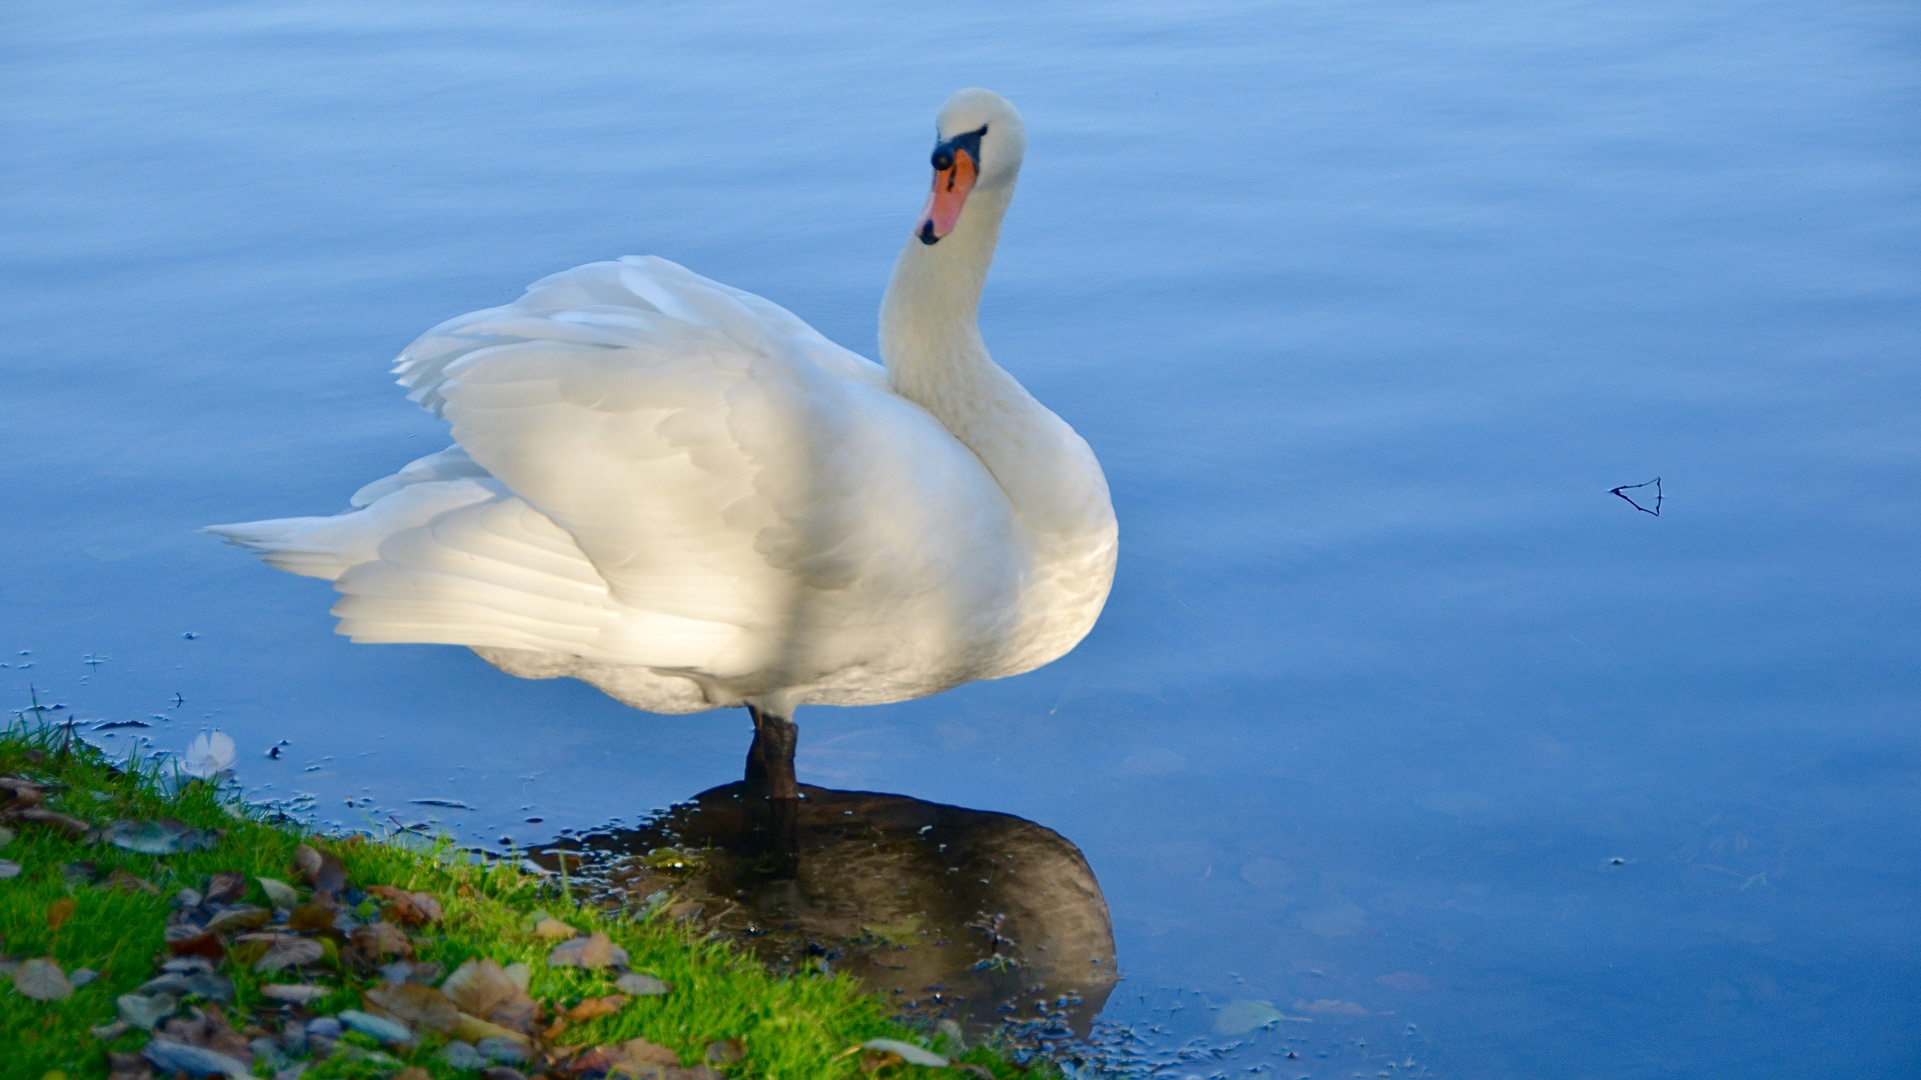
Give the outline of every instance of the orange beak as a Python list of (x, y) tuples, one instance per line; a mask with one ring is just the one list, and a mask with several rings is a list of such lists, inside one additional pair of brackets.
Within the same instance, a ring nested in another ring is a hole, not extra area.
[(952, 166), (946, 169), (937, 169), (934, 173), (931, 193), (915, 231), (924, 244), (931, 245), (952, 232), (962, 211), (966, 199), (977, 178), (977, 164), (974, 154), (963, 148), (955, 148), (952, 153)]

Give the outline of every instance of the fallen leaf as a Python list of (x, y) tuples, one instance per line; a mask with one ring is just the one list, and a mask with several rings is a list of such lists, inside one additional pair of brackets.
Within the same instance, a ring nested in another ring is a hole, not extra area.
[(897, 1056), (901, 1060), (913, 1064), (939, 1068), (945, 1068), (949, 1063), (947, 1058), (910, 1043), (899, 1040), (883, 1038), (869, 1039), (861, 1044), (864, 1049), (872, 1051), (879, 1051)]
[(127, 820), (116, 821), (106, 829), (104, 838), (116, 847), (150, 855), (167, 855), (215, 848), (224, 834), (217, 830), (196, 829), (174, 818), (162, 818), (156, 820), (135, 822)]
[(898, 1055), (885, 1051), (867, 1049), (861, 1052), (859, 1067), (863, 1073), (875, 1073), (882, 1069), (904, 1063), (904, 1059)]
[(638, 996), (663, 995), (672, 992), (672, 985), (651, 975), (637, 972), (628, 972), (616, 978), (615, 987), (628, 994)]
[(1276, 1023), (1283, 1019), (1283, 1014), (1268, 1001), (1236, 1000), (1222, 1007), (1215, 1015), (1213, 1026), (1217, 1033), (1225, 1035), (1239, 1035)]
[(90, 1034), (97, 1040), (108, 1042), (115, 1040), (133, 1028), (123, 1021), (117, 1020), (107, 1024), (94, 1026), (89, 1029)]
[(553, 967), (574, 966), (595, 970), (616, 964), (625, 966), (629, 961), (629, 956), (623, 948), (613, 944), (606, 934), (597, 932), (590, 937), (573, 939), (562, 943), (549, 953), (547, 963)]
[(586, 946), (581, 950), (578, 962), (583, 969), (596, 970), (610, 966), (613, 961), (613, 947), (610, 937), (603, 932), (596, 932), (590, 936)]
[(48, 824), (62, 829), (78, 837), (86, 837), (93, 833), (93, 827), (88, 823), (77, 818), (38, 806), (33, 806), (11, 812), (10, 816), (18, 820)]
[(184, 1072), (191, 1076), (226, 1075), (241, 1080), (247, 1080), (252, 1076), (248, 1065), (237, 1058), (203, 1047), (156, 1037), (141, 1050), (142, 1054), (164, 1073)]
[(337, 909), (318, 899), (312, 902), (296, 906), (290, 911), (287, 924), (289, 929), (296, 932), (325, 932), (333, 929), (338, 914)]
[(245, 892), (245, 877), (237, 872), (223, 871), (211, 874), (205, 894), (204, 902), (213, 905), (229, 905), (238, 900)]
[(1312, 1002), (1298, 999), (1293, 1008), (1299, 1011), (1317, 1015), (1358, 1017), (1370, 1015), (1369, 1011), (1361, 1005), (1349, 1001), (1330, 999), (1319, 999)]
[(469, 959), (442, 982), (441, 989), (463, 1012), (506, 1029), (523, 1033), (531, 1031), (537, 1017), (538, 1007), (519, 984), (492, 958)]
[(454, 1002), (438, 989), (416, 983), (402, 983), (376, 987), (363, 992), (362, 997), (369, 1009), (419, 1029), (444, 1033), (451, 1033), (458, 1027), (462, 1014)]
[(409, 958), (413, 956), (413, 947), (405, 933), (391, 923), (377, 922), (355, 928), (349, 935), (349, 941), (360, 955), (371, 963), (377, 965), (387, 957)]
[(226, 948), (218, 934), (186, 924), (167, 927), (164, 938), (166, 947), (173, 956), (201, 956), (217, 963), (226, 957)]
[(189, 1016), (179, 1016), (167, 1021), (156, 1029), (157, 1037), (211, 1050), (224, 1054), (250, 1065), (255, 1057), (245, 1037), (232, 1029), (220, 1007), (211, 1003), (193, 1010)]
[(251, 966), (254, 971), (261, 974), (271, 973), (289, 967), (315, 963), (325, 954), (321, 944), (313, 939), (284, 934), (274, 935), (265, 954)]
[(272, 919), (273, 913), (268, 909), (255, 906), (242, 906), (228, 909), (214, 916), (207, 924), (207, 931), (217, 933), (226, 933), (238, 930), (254, 930), (264, 925)]
[(46, 909), (46, 921), (49, 931), (56, 933), (60, 928), (77, 910), (78, 900), (70, 895), (53, 900)]
[(566, 940), (578, 936), (580, 932), (577, 928), (555, 919), (549, 918), (539, 921), (534, 928), (534, 934), (539, 937), (552, 940)]
[(256, 879), (274, 907), (291, 909), (300, 905), (299, 894), (293, 887), (282, 881), (263, 877)]
[(413, 1041), (413, 1033), (407, 1026), (394, 1020), (351, 1009), (340, 1012), (337, 1018), (344, 1026), (385, 1043), (403, 1043)]
[(16, 836), (15, 832), (8, 828), (0, 827), (0, 850), (9, 845)]
[(119, 996), (116, 1000), (119, 1020), (129, 1026), (146, 1030), (150, 1030), (177, 1011), (178, 1001), (173, 995), (164, 993), (133, 993)]
[(325, 852), (305, 844), (297, 846), (295, 854), (296, 865), (306, 881), (318, 891), (337, 894), (345, 885), (346, 877), (344, 866), (338, 857), (330, 852)]
[(736, 1037), (717, 1041), (707, 1045), (706, 1056), (708, 1061), (715, 1064), (725, 1065), (740, 1062), (746, 1055), (746, 1047), (743, 1039)]
[(676, 1052), (664, 1046), (650, 1042), (644, 1038), (635, 1038), (621, 1043), (618, 1049), (620, 1056), (635, 1066), (677, 1068), (681, 1063)]
[(302, 1004), (308, 1004), (330, 993), (329, 988), (307, 984), (263, 984), (259, 988), (263, 995), (276, 1000)]
[(632, 999), (625, 995), (616, 994), (598, 998), (587, 998), (566, 1012), (566, 1018), (575, 1023), (583, 1023), (603, 1016), (612, 1015), (620, 1011)]
[(35, 958), (23, 962), (13, 971), (13, 981), (15, 989), (24, 996), (41, 1001), (62, 1000), (73, 994), (73, 987), (59, 967), (51, 958)]
[(157, 885), (135, 875), (123, 868), (114, 868), (104, 883), (104, 888), (131, 893), (139, 892), (158, 896), (161, 891)]
[(462, 1012), (458, 1015), (455, 1026), (450, 1033), (456, 1039), (476, 1044), (489, 1039), (504, 1038), (523, 1043), (527, 1041), (527, 1035)]
[(214, 971), (211, 964), (202, 957), (189, 957), (172, 959), (164, 965), (162, 974), (138, 987), (135, 994), (165, 993), (177, 997), (197, 996), (222, 1003), (232, 1003), (236, 990), (231, 979)]

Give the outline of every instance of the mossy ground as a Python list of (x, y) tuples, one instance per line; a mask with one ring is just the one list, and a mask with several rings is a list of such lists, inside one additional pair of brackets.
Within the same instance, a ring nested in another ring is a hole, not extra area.
[[(631, 955), (631, 966), (674, 984), (670, 995), (638, 998), (617, 1014), (568, 1028), (555, 1041), (599, 1045), (641, 1037), (674, 1049), (693, 1065), (710, 1042), (739, 1037), (748, 1051), (742, 1061), (720, 1067), (731, 1079), (859, 1076), (863, 1056), (836, 1056), (852, 1045), (873, 1037), (914, 1038), (890, 1018), (887, 1006), (844, 977), (775, 977), (726, 945), (698, 940), (665, 921), (635, 920), (573, 905), (553, 884), (506, 864), (474, 865), (446, 848), (426, 853), (366, 838), (325, 838), (232, 802), (206, 781), (181, 782), (116, 762), (57, 728), (15, 726), (0, 736), (0, 773), (48, 784), (50, 807), (94, 824), (173, 817), (195, 827), (225, 830), (215, 849), (155, 857), (76, 837), (45, 824), (13, 822), (15, 837), (0, 854), (24, 868), (19, 877), (0, 881), (0, 951), (20, 959), (51, 956), (65, 972), (88, 967), (100, 976), (62, 1001), (36, 1002), (0, 977), (0, 1079), (40, 1080), (56, 1070), (71, 1078), (107, 1076), (106, 1050), (135, 1051), (149, 1036), (136, 1030), (103, 1044), (89, 1030), (116, 1019), (116, 998), (156, 975), (171, 896), (180, 888), (202, 888), (212, 872), (233, 870), (246, 876), (251, 902), (268, 904), (255, 878), (294, 879), (294, 848), (304, 842), (337, 853), (356, 885), (389, 884), (434, 894), (445, 917), (417, 941), (418, 957), (452, 969), (474, 956), (530, 964), (533, 997), (563, 1006), (611, 991), (604, 974), (544, 964), (551, 943), (533, 936), (528, 915), (541, 908), (585, 931), (603, 930)], [(272, 1012), (249, 968), (229, 963), (238, 996), (228, 1012), (237, 1028), (255, 1014)], [(119, 868), (158, 887), (158, 894), (73, 881), (64, 868), (81, 861), (93, 861), (98, 882)], [(336, 992), (309, 1008), (318, 1015), (361, 1006), (359, 988), (372, 979), (339, 972)], [(469, 1077), (433, 1055), (442, 1039), (430, 1035), (402, 1060), (444, 1078)], [(396, 1070), (338, 1058), (309, 1070), (309, 1078), (380, 1076)], [(958, 1058), (1007, 1078), (1023, 1071), (982, 1046)], [(48, 906), (66, 896), (78, 901), (72, 915), (54, 931), (48, 928)], [(969, 1076), (962, 1072), (893, 1064), (888, 1073)]]

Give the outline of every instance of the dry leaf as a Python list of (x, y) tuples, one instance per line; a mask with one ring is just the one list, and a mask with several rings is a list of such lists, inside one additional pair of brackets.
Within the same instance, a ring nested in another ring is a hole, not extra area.
[(621, 1010), (631, 999), (625, 995), (615, 994), (599, 998), (587, 998), (565, 1013), (567, 1019), (575, 1023), (582, 1023), (600, 1017), (614, 1014)]
[(226, 957), (226, 948), (218, 934), (195, 927), (189, 924), (168, 927), (165, 933), (165, 944), (171, 954), (177, 956), (200, 956), (217, 963)]
[(331, 992), (327, 987), (304, 984), (263, 984), (259, 988), (263, 995), (272, 999), (300, 1004), (308, 1004)]
[(299, 905), (300, 901), (297, 891), (291, 886), (277, 879), (257, 878), (258, 882), (274, 907), (291, 909)]
[(710, 1043), (706, 1051), (707, 1060), (714, 1064), (724, 1065), (736, 1063), (746, 1057), (746, 1047), (743, 1039), (735, 1037)]
[(197, 829), (173, 817), (148, 821), (117, 820), (105, 830), (104, 838), (116, 847), (150, 855), (166, 855), (215, 848), (224, 834), (220, 831)]
[(628, 972), (619, 976), (615, 982), (616, 988), (625, 993), (636, 996), (664, 995), (672, 991), (672, 985), (649, 974), (636, 972)]
[(576, 966), (596, 970), (617, 964), (624, 966), (630, 961), (626, 951), (618, 945), (614, 945), (605, 933), (597, 932), (590, 937), (573, 939), (562, 943), (550, 952), (547, 959), (549, 966)]
[(863, 1042), (862, 1047), (867, 1050), (890, 1054), (900, 1059), (913, 1064), (937, 1068), (944, 1068), (949, 1064), (948, 1059), (914, 1044), (889, 1038), (874, 1038)]
[(384, 922), (377, 922), (355, 928), (349, 936), (349, 941), (357, 952), (371, 963), (378, 964), (387, 957), (409, 958), (413, 956), (412, 944), (403, 932), (392, 924)]
[(205, 894), (205, 902), (209, 904), (226, 905), (236, 902), (245, 892), (245, 878), (239, 873), (228, 871), (212, 873)]
[(319, 961), (325, 953), (319, 942), (312, 939), (288, 935), (275, 935), (267, 951), (253, 966), (254, 972), (266, 974), (288, 967), (309, 964)]
[(651, 1042), (643, 1038), (635, 1038), (620, 1044), (619, 1051), (621, 1056), (636, 1066), (647, 1067), (680, 1067), (680, 1061), (677, 1053), (669, 1048)]
[(330, 852), (325, 852), (305, 844), (297, 846), (295, 854), (296, 865), (304, 879), (319, 892), (337, 893), (345, 886), (346, 878), (344, 866), (338, 857)]
[(272, 919), (273, 913), (268, 909), (255, 906), (243, 906), (229, 909), (218, 914), (207, 923), (207, 931), (217, 933), (226, 933), (238, 930), (254, 930), (264, 925)]
[(13, 971), (13, 981), (15, 989), (24, 996), (40, 1001), (61, 1000), (73, 994), (73, 987), (56, 962), (49, 958), (35, 958), (23, 962)]
[(468, 960), (444, 980), (440, 988), (464, 1013), (515, 1032), (530, 1032), (537, 1020), (538, 1007), (519, 983), (492, 958)]
[(115, 890), (127, 892), (142, 892), (152, 895), (159, 895), (161, 890), (153, 883), (137, 876), (123, 868), (115, 868), (104, 882), (104, 887)]
[(333, 930), (337, 913), (336, 909), (319, 898), (314, 901), (297, 906), (290, 911), (287, 924), (289, 929), (296, 932), (324, 932)]
[(462, 1011), (441, 990), (415, 983), (401, 983), (373, 988), (363, 992), (363, 1001), (373, 1010), (421, 1030), (449, 1033), (459, 1026)]
[(539, 937), (552, 940), (566, 940), (578, 936), (580, 932), (573, 926), (552, 918), (541, 919), (534, 929), (534, 934)]
[(49, 931), (57, 933), (61, 926), (73, 915), (78, 905), (78, 900), (70, 895), (53, 900), (46, 909), (46, 921)]

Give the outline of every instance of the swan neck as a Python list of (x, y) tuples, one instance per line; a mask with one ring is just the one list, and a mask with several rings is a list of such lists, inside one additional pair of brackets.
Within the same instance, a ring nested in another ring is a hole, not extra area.
[(976, 364), (991, 364), (978, 327), (979, 304), (1012, 189), (975, 190), (955, 230), (935, 244), (925, 244), (911, 235), (897, 260), (881, 311), (880, 351), (897, 391), (927, 407), (933, 407), (916, 392), (930, 379), (942, 382)]

